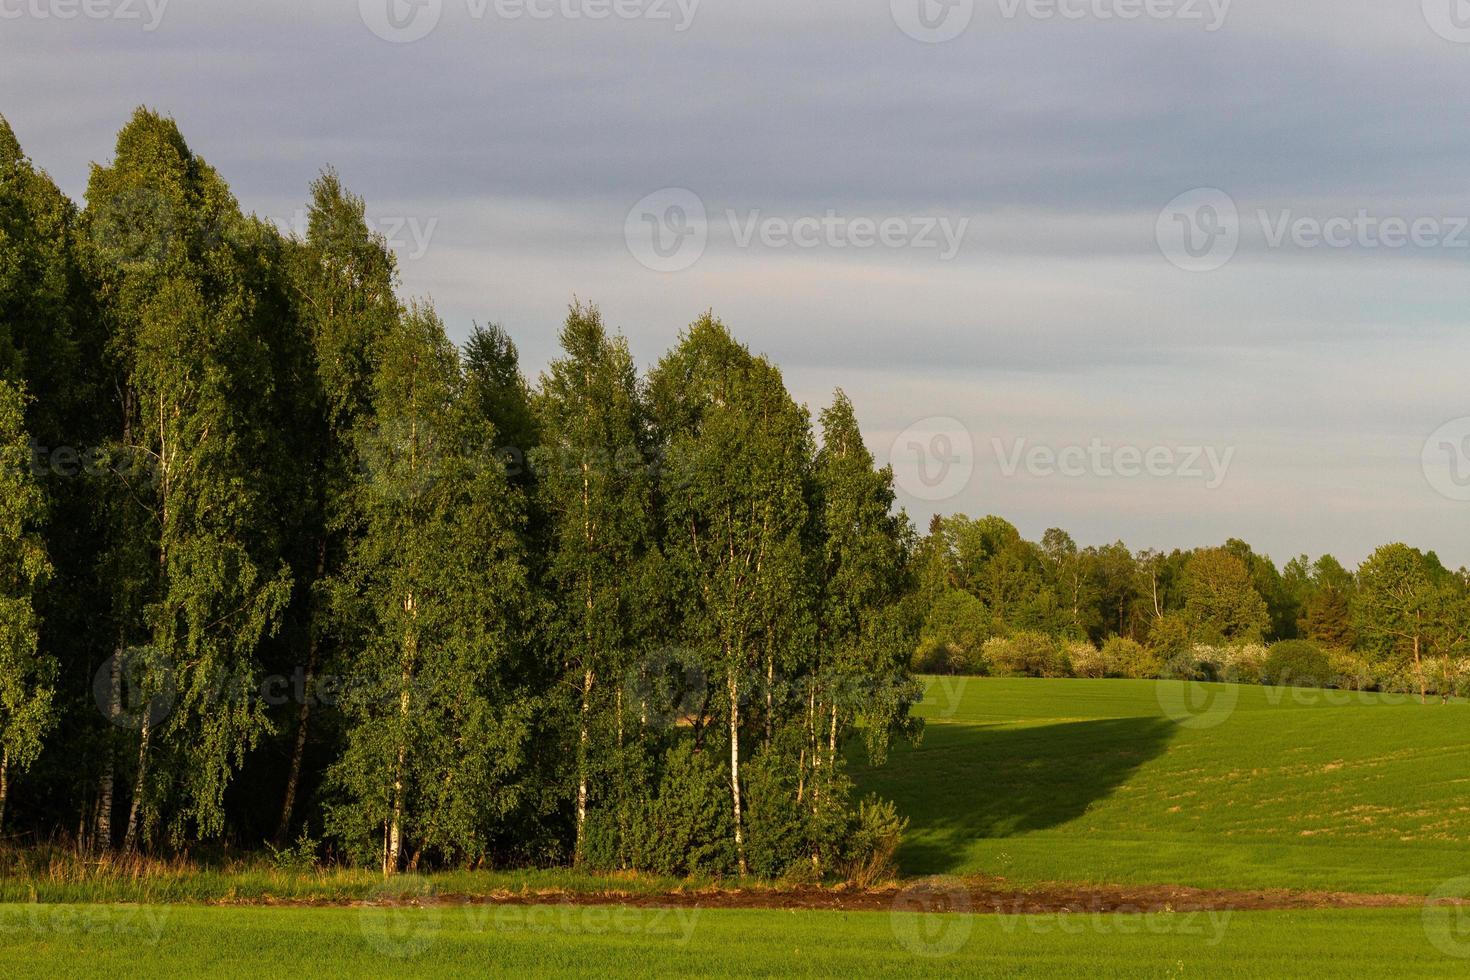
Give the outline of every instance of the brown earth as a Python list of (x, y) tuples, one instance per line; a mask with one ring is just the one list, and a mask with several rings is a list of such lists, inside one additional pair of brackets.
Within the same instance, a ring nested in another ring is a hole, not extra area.
[(808, 886), (788, 888), (717, 888), (682, 890), (660, 894), (637, 894), (622, 892), (521, 891), (473, 895), (430, 895), (354, 904), (425, 904), (621, 906), (639, 908), (784, 909), (848, 911), (969, 912), (977, 914), (1124, 913), (1374, 908), (1421, 906), (1427, 901), (1423, 896), (1277, 890), (1214, 890), (1169, 886), (1105, 886), (1050, 884), (1022, 888), (1007, 884), (1003, 879), (945, 878), (867, 889)]

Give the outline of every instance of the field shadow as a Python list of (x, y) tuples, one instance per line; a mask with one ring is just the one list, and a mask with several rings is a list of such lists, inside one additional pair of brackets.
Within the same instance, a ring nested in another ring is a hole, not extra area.
[(966, 844), (978, 838), (999, 838), (1059, 826), (1082, 816), (1092, 804), (1113, 794), (1140, 766), (1161, 754), (1178, 728), (1166, 719), (1140, 718), (1094, 720), (1023, 727), (949, 724), (930, 724), (919, 747), (896, 747), (885, 766), (876, 768), (855, 765), (852, 771), (860, 791), (892, 799), (911, 823), (898, 859), (907, 874), (951, 873), (964, 863)]

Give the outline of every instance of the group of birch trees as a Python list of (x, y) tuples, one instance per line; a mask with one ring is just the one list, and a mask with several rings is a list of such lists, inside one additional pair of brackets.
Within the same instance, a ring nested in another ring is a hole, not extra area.
[(0, 119), (0, 823), (18, 838), (64, 834), (93, 849), (168, 850), (217, 840), (243, 846), (303, 840), (322, 857), (398, 870), (513, 862), (738, 874), (834, 873), (891, 843), (900, 821), (882, 804), (855, 806), (843, 768), (851, 750), (881, 758), (893, 736), (909, 733), (916, 687), (906, 672), (920, 617), (911, 580), (915, 536), (841, 391), (816, 421), (789, 395), (777, 366), (747, 350), (712, 314), (699, 318), (646, 374), (593, 306), (573, 305), (560, 335), (560, 354), (534, 384), (522, 374), (513, 342), (496, 326), (478, 327), (460, 348), (430, 305), (399, 300), (394, 256), (333, 172), (314, 183), (307, 227), (295, 236), (242, 212), (222, 177), (189, 149), (172, 120), (141, 109), (121, 132), (111, 164), (93, 167), (84, 206), (73, 205), (28, 158)]

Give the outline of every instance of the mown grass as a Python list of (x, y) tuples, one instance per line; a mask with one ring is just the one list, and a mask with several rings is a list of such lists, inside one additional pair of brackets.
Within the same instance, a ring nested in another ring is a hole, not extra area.
[(1152, 883), (1231, 888), (1283, 888), (1426, 894), (1442, 882), (1470, 872), (1470, 705), (1415, 704), (1411, 699), (1352, 693), (1144, 681), (930, 678), (921, 711), (929, 726), (918, 748), (900, 747), (882, 769), (855, 768), (861, 789), (893, 798), (912, 821), (899, 861), (906, 874), (984, 874), (1031, 882)]
[[(340, 976), (548, 975), (610, 977), (660, 975), (719, 976), (792, 975), (831, 976), (906, 976), (910, 975), (1104, 977), (1463, 976), (1467, 964), (1431, 942), (1421, 910), (1332, 911), (1140, 916), (916, 916), (907, 912), (663, 911), (620, 909), (442, 907), (415, 909), (133, 907), (127, 906), (0, 906), (0, 974), (10, 977), (109, 977), (148, 973), (171, 976), (223, 975)], [(1428, 922), (1443, 942), (1449, 923)]]

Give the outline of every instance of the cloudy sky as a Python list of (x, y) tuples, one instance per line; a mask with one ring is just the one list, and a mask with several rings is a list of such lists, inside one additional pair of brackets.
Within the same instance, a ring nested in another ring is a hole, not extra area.
[(457, 337), (475, 320), (501, 322), (516, 338), (533, 375), (554, 355), (557, 324), (574, 296), (598, 303), (648, 365), (706, 308), (783, 366), (794, 394), (817, 411), (839, 384), (853, 397), (875, 453), (894, 456), (904, 504), (921, 523), (933, 512), (1001, 513), (1031, 536), (1060, 525), (1084, 542), (1173, 548), (1243, 537), (1278, 559), (1330, 551), (1351, 562), (1390, 539), (1435, 548), (1449, 564), (1470, 563), (1470, 180), (1470, 4), (1463, 0), (422, 0), (0, 0), (0, 105), (31, 156), (77, 199), (132, 108), (143, 103), (175, 116), (193, 148), (225, 173), (245, 208), (292, 225), (319, 168), (335, 165), (399, 252), (406, 293), (432, 297)]

